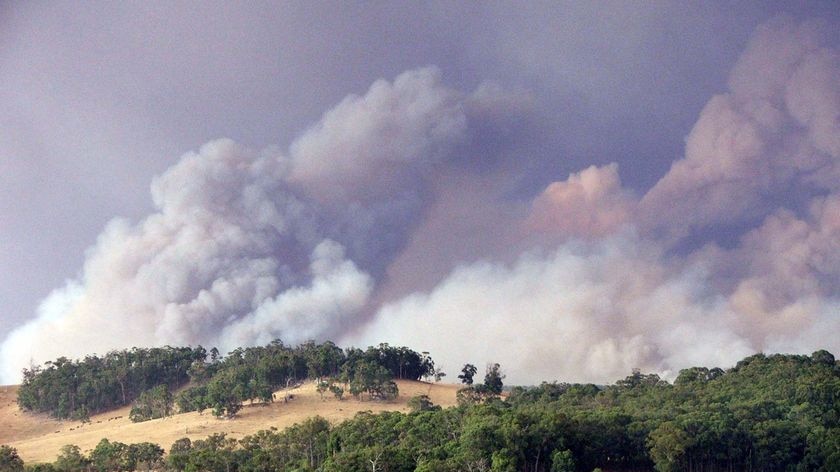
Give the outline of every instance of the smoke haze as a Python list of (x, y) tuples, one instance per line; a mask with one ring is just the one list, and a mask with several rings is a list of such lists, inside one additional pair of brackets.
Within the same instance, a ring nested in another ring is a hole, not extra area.
[(679, 155), (649, 189), (626, 185), (624, 175), (634, 173), (633, 162), (611, 162), (595, 155), (590, 163), (566, 171), (568, 177), (523, 190), (529, 178), (512, 170), (532, 166), (534, 146), (552, 142), (535, 136), (546, 132), (537, 92), (480, 80), (475, 87), (450, 85), (445, 68), (419, 67), (373, 81), (365, 92), (341, 98), (293, 140), (257, 150), (229, 139), (211, 140), (158, 174), (151, 183), (152, 209), (144, 217), (112, 219), (87, 251), (81, 271), (42, 300), (35, 315), (11, 330), (0, 348), (2, 381), (17, 382), (21, 368), (63, 355), (76, 356), (128, 346), (203, 344), (224, 350), (281, 339), (286, 343), (330, 339), (343, 344), (399, 343), (428, 351), (452, 377), (464, 363), (501, 362), (511, 384), (556, 380), (611, 382), (637, 368), (670, 376), (692, 365), (726, 366), (755, 351), (811, 352), (819, 348), (840, 352), (840, 162), (840, 53), (826, 23), (779, 15), (756, 28), (729, 74), (725, 90), (706, 99)]

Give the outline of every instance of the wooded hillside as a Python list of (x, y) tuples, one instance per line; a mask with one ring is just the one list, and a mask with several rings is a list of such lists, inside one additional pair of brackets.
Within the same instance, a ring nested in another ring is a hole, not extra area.
[[(332, 471), (500, 471), (545, 472), (602, 470), (607, 471), (837, 471), (840, 464), (840, 367), (830, 352), (818, 351), (810, 355), (752, 355), (729, 369), (698, 367), (682, 370), (672, 385), (655, 375), (635, 372), (607, 387), (589, 384), (545, 383), (537, 387), (514, 387), (506, 397), (497, 395), (503, 376), (498, 365), (489, 365), (484, 383), (463, 387), (458, 406), (443, 409), (419, 395), (412, 399), (410, 412), (358, 413), (354, 418), (337, 424), (316, 416), (285, 430), (268, 430), (236, 439), (218, 433), (200, 440), (185, 439), (162, 445), (169, 453), (152, 461), (171, 470), (255, 471), (260, 470)], [(99, 470), (117, 470), (118, 460), (111, 456), (137, 451), (148, 446), (106, 443), (100, 450), (55, 463), (57, 470), (82, 470), (66, 467), (66, 463), (83, 464)], [(471, 381), (475, 368), (468, 364), (461, 379)], [(370, 354), (392, 352), (381, 347), (369, 349)], [(245, 350), (242, 355), (228, 356), (247, 364)], [(331, 376), (342, 370), (328, 363)], [(226, 360), (228, 367), (240, 363)]]
[[(74, 361), (62, 357), (43, 366), (24, 370), (24, 380), (18, 391), (18, 403), (23, 410), (48, 413), (57, 418), (86, 419), (92, 414), (127, 405), (137, 400), (131, 417), (138, 421), (165, 416), (171, 413), (176, 402), (181, 412), (198, 411), (211, 408), (217, 416), (234, 416), (243, 401), (254, 399), (267, 403), (272, 402), (272, 392), (291, 383), (317, 378), (334, 379), (346, 385), (350, 394), (378, 397), (395, 396), (396, 388), (392, 378), (415, 380), (434, 374), (434, 361), (426, 354), (422, 354), (405, 347), (394, 347), (384, 344), (364, 350), (353, 348), (343, 350), (331, 342), (321, 343), (308, 342), (291, 348), (278, 340), (262, 347), (238, 348), (222, 358), (214, 347), (209, 353), (202, 347), (134, 349), (110, 352), (102, 357), (93, 355)], [(189, 383), (190, 387), (177, 397), (169, 391), (185, 386)]]

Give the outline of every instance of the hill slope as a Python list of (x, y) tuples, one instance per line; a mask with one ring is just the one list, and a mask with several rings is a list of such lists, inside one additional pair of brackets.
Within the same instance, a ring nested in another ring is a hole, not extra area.
[[(310, 417), (319, 415), (334, 423), (351, 418), (359, 411), (408, 411), (407, 401), (414, 395), (428, 394), (433, 403), (445, 407), (456, 404), (456, 393), (460, 385), (399, 380), (399, 398), (392, 402), (360, 401), (350, 398), (339, 401), (328, 394), (321, 399), (312, 381), (294, 389), (276, 391), (279, 401), (267, 406), (246, 404), (234, 420), (217, 419), (208, 410), (202, 414), (193, 412), (134, 424), (128, 418), (130, 406), (92, 416), (89, 424), (76, 421), (59, 421), (42, 414), (34, 414), (21, 412), (16, 403), (17, 386), (1, 386), (0, 391), (0, 444), (7, 444), (17, 449), (24, 462), (53, 462), (63, 444), (76, 444), (84, 451), (93, 449), (102, 438), (128, 443), (148, 441), (159, 444), (166, 450), (178, 438), (202, 439), (213, 433), (225, 433), (236, 438), (274, 427), (282, 429)], [(294, 396), (287, 403), (282, 400), (286, 393)]]

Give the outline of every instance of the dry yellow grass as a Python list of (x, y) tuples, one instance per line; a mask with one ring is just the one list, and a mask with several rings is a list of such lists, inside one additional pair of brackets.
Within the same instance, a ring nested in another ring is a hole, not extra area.
[[(276, 393), (279, 400), (268, 406), (246, 404), (234, 420), (216, 419), (211, 413), (184, 413), (161, 419), (132, 424), (128, 418), (129, 406), (91, 417), (90, 424), (76, 421), (57, 421), (47, 416), (21, 412), (16, 403), (17, 386), (0, 386), (0, 444), (8, 444), (16, 449), (25, 462), (53, 462), (63, 444), (76, 444), (84, 451), (92, 450), (102, 438), (128, 443), (148, 441), (159, 444), (166, 450), (178, 438), (202, 439), (213, 433), (225, 433), (234, 438), (239, 438), (273, 426), (282, 429), (311, 417), (319, 415), (334, 423), (350, 418), (360, 411), (408, 411), (407, 401), (412, 397), (421, 394), (429, 395), (434, 404), (445, 407), (455, 405), (458, 385), (405, 381), (399, 381), (399, 398), (390, 402), (365, 401), (361, 402), (351, 398), (339, 401), (327, 393), (322, 399), (311, 382), (289, 391), (281, 390)], [(281, 399), (288, 392), (295, 397), (286, 403)]]

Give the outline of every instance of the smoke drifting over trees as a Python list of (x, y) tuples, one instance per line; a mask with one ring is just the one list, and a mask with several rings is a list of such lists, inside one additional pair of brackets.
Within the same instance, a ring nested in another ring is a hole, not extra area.
[[(783, 17), (759, 27), (733, 69), (728, 90), (709, 99), (687, 139), (685, 153), (655, 185), (642, 195), (622, 186), (618, 164), (588, 167), (524, 199), (505, 194), (507, 171), (517, 161), (499, 143), (525, 138), (534, 97), (487, 83), (468, 93), (444, 85), (445, 72), (432, 67), (410, 70), (392, 80), (377, 80), (363, 96), (347, 96), (287, 147), (256, 151), (229, 140), (215, 140), (188, 154), (151, 183), (155, 211), (140, 221), (112, 220), (88, 252), (81, 275), (47, 296), (36, 317), (12, 332), (2, 344), (3, 380), (13, 382), (28, 362), (134, 345), (257, 345), (279, 337), (288, 343), (334, 338), (343, 343), (387, 342), (428, 347), (450, 371), (464, 359), (496, 359), (510, 370), (510, 384), (552, 378), (606, 382), (636, 367), (669, 375), (688, 365), (727, 365), (755, 351), (838, 351), (840, 302), (840, 55), (817, 24)], [(411, 273), (410, 260), (444, 260), (422, 274)], [(507, 346), (508, 358), (499, 359), (492, 355), (498, 345)], [(463, 220), (478, 230), (464, 238)]]

